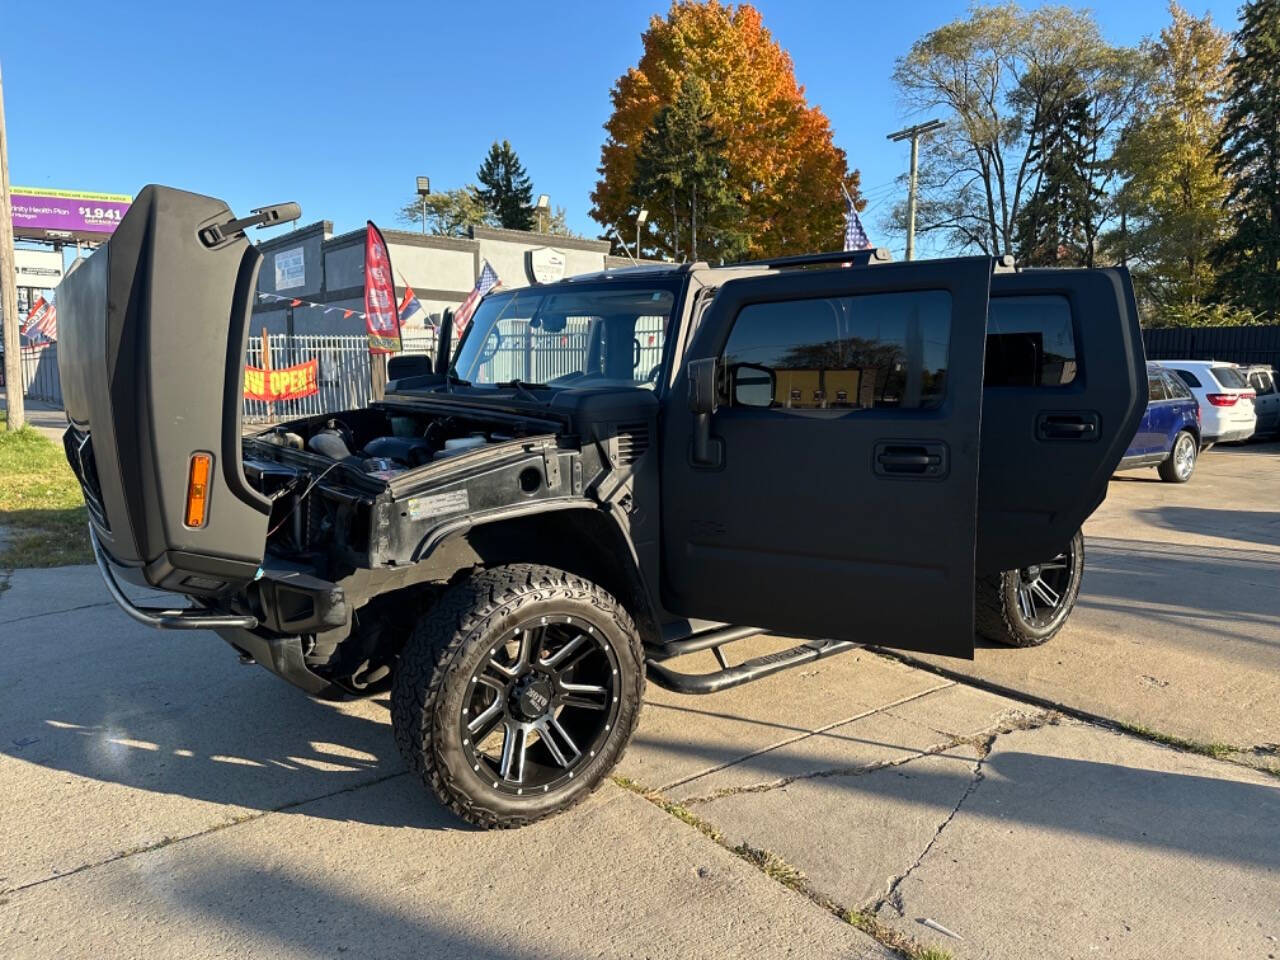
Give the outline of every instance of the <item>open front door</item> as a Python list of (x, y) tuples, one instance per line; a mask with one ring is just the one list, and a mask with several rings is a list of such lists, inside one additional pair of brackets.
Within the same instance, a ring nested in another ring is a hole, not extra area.
[(1062, 551), (1082, 524), (1105, 498), (1108, 482), (1141, 423), (1148, 398), (1145, 358), (1131, 280), (1125, 268), (1107, 269), (1045, 269), (996, 274), (992, 281), (983, 410), (977, 563), (979, 573), (992, 573), (1044, 562)]
[(668, 610), (688, 617), (761, 627), (790, 635), (848, 640), (972, 657), (976, 512), (985, 327), (992, 261), (982, 257), (782, 274), (725, 282), (696, 332), (664, 413), (662, 482), (663, 600)]

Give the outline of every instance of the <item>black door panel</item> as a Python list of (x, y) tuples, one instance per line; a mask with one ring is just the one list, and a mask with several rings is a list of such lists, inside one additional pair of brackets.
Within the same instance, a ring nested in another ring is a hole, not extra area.
[(685, 363), (723, 356), (726, 365), (767, 366), (774, 374), (771, 407), (724, 405), (710, 415), (711, 441), (722, 457), (715, 470), (691, 464), (689, 453), (697, 415), (688, 410), (688, 370), (680, 371), (663, 416), (663, 604), (685, 616), (757, 626), (794, 635), (855, 640), (971, 657), (981, 387), (990, 259), (964, 259), (786, 274), (725, 282), (690, 346)]
[(1148, 397), (1145, 362), (1131, 282), (1124, 268), (1100, 270), (1033, 270), (995, 275), (992, 280), (986, 380), (983, 399), (977, 572), (991, 573), (1041, 562), (1058, 554), (1106, 495), (1107, 484), (1140, 424)]

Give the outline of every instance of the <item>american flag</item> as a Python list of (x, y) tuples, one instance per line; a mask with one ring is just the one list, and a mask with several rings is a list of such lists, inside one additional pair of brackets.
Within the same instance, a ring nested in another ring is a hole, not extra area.
[(474, 288), (465, 300), (454, 314), (454, 343), (458, 342), (462, 334), (483, 297), (488, 293), (501, 285), (500, 279), (486, 259)]
[(845, 191), (846, 213), (846, 226), (844, 238), (844, 251), (867, 249), (873, 247), (863, 227), (851, 196)]
[(46, 301), (43, 297), (39, 297), (33, 305), (26, 320), (20, 328), (20, 334), (36, 341), (45, 340), (57, 340), (56, 306)]

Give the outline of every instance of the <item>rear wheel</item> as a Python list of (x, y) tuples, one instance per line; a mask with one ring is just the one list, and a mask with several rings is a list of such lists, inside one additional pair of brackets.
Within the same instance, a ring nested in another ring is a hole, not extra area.
[(1193, 434), (1188, 431), (1180, 431), (1176, 437), (1169, 457), (1158, 465), (1158, 473), (1162, 480), (1173, 483), (1185, 483), (1192, 477), (1196, 461), (1198, 444)]
[(1076, 603), (1084, 566), (1083, 532), (1077, 531), (1065, 551), (1045, 562), (991, 576), (980, 577), (977, 582), (975, 613), (976, 634), (988, 641), (1020, 647), (1036, 646), (1045, 643), (1062, 628)]
[(635, 626), (619, 602), (595, 584), (551, 567), (513, 564), (480, 572), (449, 589), (418, 624), (399, 659), (392, 692), (393, 729), (402, 756), (444, 803), (465, 820), (484, 827), (517, 827), (566, 809), (586, 797), (618, 761), (637, 722), (644, 684), (642, 648)]

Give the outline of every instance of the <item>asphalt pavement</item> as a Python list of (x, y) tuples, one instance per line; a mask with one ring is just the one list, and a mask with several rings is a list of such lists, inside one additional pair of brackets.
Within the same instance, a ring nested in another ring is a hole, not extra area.
[[(981, 649), (975, 662), (946, 661), (947, 676), (863, 649), (709, 697), (681, 697), (650, 687), (639, 730), (617, 776), (579, 809), (521, 831), (477, 832), (448, 816), (405, 771), (392, 743), (385, 701), (314, 702), (256, 666), (244, 666), (213, 634), (171, 635), (141, 629), (112, 606), (92, 567), (13, 571), (0, 601), (0, 957), (110, 957), (887, 957), (892, 945), (933, 944), (957, 957), (1280, 957), (1280, 777), (1244, 764), (1200, 755), (1046, 709), (1043, 700), (1181, 737), (1247, 748), (1250, 764), (1273, 766), (1280, 639), (1280, 464), (1276, 446), (1211, 451), (1186, 487), (1120, 478), (1087, 530), (1088, 574), (1074, 620), (1049, 646), (1035, 650)], [(963, 673), (1036, 697), (1001, 696), (963, 680)], [(758, 637), (743, 656), (790, 642)]]

